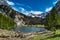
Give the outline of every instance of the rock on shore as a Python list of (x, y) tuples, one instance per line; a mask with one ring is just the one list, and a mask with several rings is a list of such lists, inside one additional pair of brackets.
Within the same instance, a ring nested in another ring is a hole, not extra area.
[(21, 34), (20, 33), (13, 31), (4, 30), (0, 29), (0, 37), (5, 37), (3, 38), (8, 37), (17, 37)]

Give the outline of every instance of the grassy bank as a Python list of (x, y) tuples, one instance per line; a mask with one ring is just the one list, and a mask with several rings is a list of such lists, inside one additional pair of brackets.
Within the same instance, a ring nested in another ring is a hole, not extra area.
[(57, 30), (56, 33), (56, 35), (53, 34), (49, 35), (48, 34), (46, 35), (42, 34), (41, 36), (41, 34), (37, 36), (30, 39), (31, 40), (60, 40), (60, 30)]

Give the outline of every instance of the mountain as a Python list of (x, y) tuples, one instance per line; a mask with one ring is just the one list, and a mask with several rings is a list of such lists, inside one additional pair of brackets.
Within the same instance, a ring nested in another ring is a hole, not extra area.
[(8, 16), (9, 18), (13, 20), (16, 24), (21, 26), (22, 25), (32, 25), (41, 24), (41, 23), (43, 19), (39, 17), (36, 16), (40, 16), (44, 17), (44, 14), (37, 14), (39, 15), (31, 14), (35, 16), (36, 17), (28, 16), (27, 16), (22, 13), (18, 12), (11, 7), (11, 6), (7, 4), (5, 0), (0, 0), (0, 5), (1, 3), (0, 8), (0, 13), (1, 13)]
[(5, 12), (5, 14), (15, 21), (17, 24), (17, 25), (24, 24), (23, 20), (21, 19), (23, 19), (25, 15), (16, 11), (9, 6), (5, 5), (0, 5), (0, 10), (2, 13)]
[(23, 14), (18, 12), (13, 9), (12, 8), (9, 4), (8, 6), (8, 3), (4, 0), (0, 0), (0, 13), (7, 15), (10, 19), (13, 19), (16, 24), (19, 25), (24, 25), (24, 23), (23, 18), (26, 16)]
[(29, 13), (28, 16), (34, 17), (38, 17), (42, 18), (46, 16), (46, 13), (37, 14), (31, 13)]

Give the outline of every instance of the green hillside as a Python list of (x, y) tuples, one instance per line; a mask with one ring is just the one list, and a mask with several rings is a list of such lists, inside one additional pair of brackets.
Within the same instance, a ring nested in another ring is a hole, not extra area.
[(60, 25), (60, 15), (57, 19), (58, 25)]
[(0, 15), (0, 28), (5, 29), (9, 29), (13, 28), (13, 27), (15, 24), (15, 22), (7, 16), (2, 14), (1, 12)]

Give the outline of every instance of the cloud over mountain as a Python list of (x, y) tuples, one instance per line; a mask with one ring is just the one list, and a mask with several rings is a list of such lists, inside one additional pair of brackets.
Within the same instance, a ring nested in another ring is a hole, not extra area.
[(10, 5), (15, 5), (15, 3), (7, 0), (5, 1)]
[(46, 8), (45, 12), (49, 12), (53, 7), (48, 7), (50, 8)]

